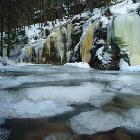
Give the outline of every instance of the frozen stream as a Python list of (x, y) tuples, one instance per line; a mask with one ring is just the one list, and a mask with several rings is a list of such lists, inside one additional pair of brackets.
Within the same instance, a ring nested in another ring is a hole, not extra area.
[(91, 69), (87, 69), (69, 66), (39, 65), (27, 65), (23, 66), (14, 66), (0, 67), (0, 140), (76, 140), (140, 140), (140, 73), (133, 73), (118, 71), (100, 71)]

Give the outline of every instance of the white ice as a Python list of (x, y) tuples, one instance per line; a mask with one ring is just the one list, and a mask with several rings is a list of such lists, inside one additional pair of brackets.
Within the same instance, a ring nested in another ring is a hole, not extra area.
[(125, 111), (121, 114), (119, 114), (111, 112), (105, 112), (101, 110), (102, 109), (86, 112), (78, 114), (80, 115), (75, 116), (70, 119), (69, 118), (68, 124), (76, 134), (90, 134), (90, 135), (98, 132), (102, 132), (111, 130), (118, 127), (125, 127), (128, 129), (140, 130), (140, 108), (132, 108), (131, 110)]
[(73, 131), (77, 134), (89, 134), (89, 135), (99, 132), (107, 131), (117, 127), (121, 127), (123, 122), (122, 118), (118, 115), (114, 113), (110, 112), (110, 113), (103, 112), (100, 108), (99, 110), (89, 111), (90, 112), (79, 113), (81, 114), (73, 117), (69, 120), (69, 124)]

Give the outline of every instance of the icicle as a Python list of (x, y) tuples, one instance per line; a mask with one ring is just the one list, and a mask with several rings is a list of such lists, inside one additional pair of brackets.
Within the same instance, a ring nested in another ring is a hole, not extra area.
[(46, 40), (47, 47), (49, 52), (49, 56), (50, 56), (50, 52), (51, 44), (51, 40), (49, 36), (48, 36)]
[(109, 44), (111, 44), (112, 39), (113, 41), (114, 35), (114, 19), (115, 18), (111, 19), (108, 25), (107, 30), (107, 39)]
[(3, 56), (7, 56), (7, 48), (3, 48)]
[(68, 51), (66, 54), (67, 58), (67, 63), (71, 62), (70, 61), (70, 58), (72, 51)]
[(60, 30), (60, 29), (56, 31), (53, 37), (54, 39), (55, 49), (56, 47), (58, 58), (60, 55), (61, 61), (61, 65), (62, 63), (62, 62), (64, 55), (64, 44), (62, 39), (63, 37), (62, 36), (62, 32)]
[(41, 62), (41, 60), (43, 52), (44, 47), (46, 40), (44, 39), (40, 39), (38, 42), (37, 46), (34, 48), (36, 55), (36, 63)]
[(68, 24), (67, 27), (67, 46), (66, 44), (67, 48), (67, 52), (70, 47), (72, 43), (71, 35), (73, 27), (73, 24)]
[(32, 47), (34, 47), (30, 45), (26, 47), (26, 52), (25, 50), (26, 54), (25, 54), (27, 59), (28, 59), (29, 62), (31, 62), (32, 54)]

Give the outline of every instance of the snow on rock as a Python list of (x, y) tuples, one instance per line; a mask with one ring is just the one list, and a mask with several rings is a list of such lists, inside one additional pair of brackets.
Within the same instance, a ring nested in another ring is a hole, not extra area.
[(124, 0), (124, 1), (110, 7), (110, 10), (112, 14), (116, 16), (116, 15), (125, 14), (135, 11), (139, 6), (139, 3), (133, 3), (132, 0)]
[(140, 70), (140, 65), (133, 66), (129, 66), (127, 62), (126, 62), (122, 59), (121, 59), (119, 64), (121, 72), (122, 71), (126, 71), (135, 72), (139, 72)]
[[(107, 65), (111, 62), (112, 58), (111, 59), (111, 54), (103, 51), (105, 47), (104, 46), (100, 48), (99, 48), (96, 53), (96, 55), (100, 61), (101, 61), (103, 65)], [(109, 50), (111, 48), (109, 45)]]
[(10, 60), (7, 56), (1, 57), (0, 55), (0, 64), (1, 66), (6, 65), (16, 65), (16, 63), (12, 60)]

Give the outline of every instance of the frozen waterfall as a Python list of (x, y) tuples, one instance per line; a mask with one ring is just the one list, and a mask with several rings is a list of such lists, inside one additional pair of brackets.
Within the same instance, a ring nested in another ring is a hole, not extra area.
[(130, 14), (121, 15), (115, 18), (114, 23), (114, 36), (117, 37), (121, 37), (124, 42), (128, 45), (126, 48), (129, 52), (131, 57), (130, 58), (130, 64), (132, 65), (136, 65), (140, 64), (140, 42), (139, 44), (140, 36), (140, 19), (139, 15), (138, 15), (134, 13), (130, 13)]

